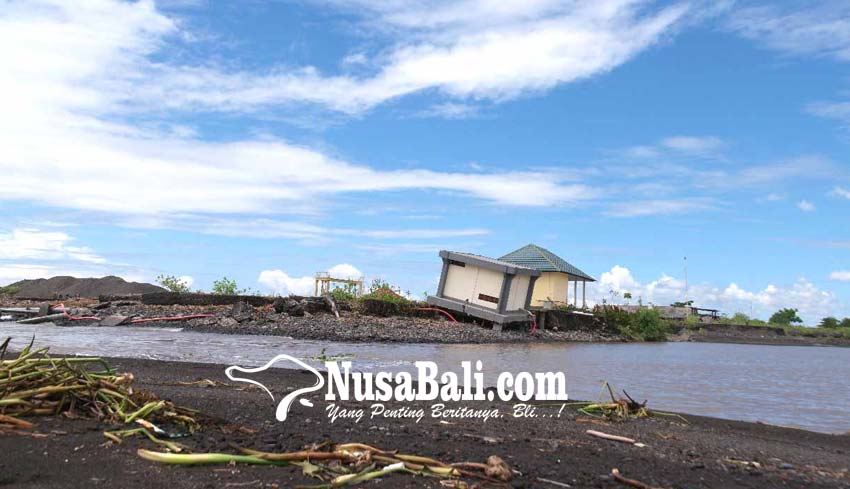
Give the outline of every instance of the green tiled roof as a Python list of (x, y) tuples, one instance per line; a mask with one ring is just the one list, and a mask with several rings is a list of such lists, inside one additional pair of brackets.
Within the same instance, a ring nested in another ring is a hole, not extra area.
[(577, 268), (548, 250), (533, 244), (530, 244), (499, 258), (499, 260), (545, 272), (560, 272), (589, 281), (595, 281), (595, 279)]

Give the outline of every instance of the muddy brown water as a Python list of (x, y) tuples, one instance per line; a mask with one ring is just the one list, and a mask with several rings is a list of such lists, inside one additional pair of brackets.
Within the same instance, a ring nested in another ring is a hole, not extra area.
[[(486, 384), (494, 384), (499, 373), (562, 371), (566, 373), (568, 393), (572, 398), (592, 400), (600, 397), (603, 381), (607, 380), (619, 389), (625, 389), (636, 399), (648, 399), (651, 408), (730, 419), (761, 422), (828, 433), (850, 433), (850, 348), (773, 346), (705, 343), (611, 344), (574, 343), (457, 345), (447, 344), (374, 344), (297, 340), (278, 336), (228, 335), (182, 331), (178, 328), (114, 327), (59, 327), (52, 325), (23, 325), (0, 322), (0, 337), (12, 336), (12, 349), (24, 348), (34, 334), (37, 346), (49, 346), (52, 353), (106, 356), (253, 366), (261, 365), (282, 352), (302, 359), (319, 356), (324, 349), (326, 356), (351, 354), (355, 370), (413, 371), (413, 362), (419, 360), (436, 361), (442, 370), (460, 372), (460, 362), (482, 360)], [(294, 367), (291, 363), (276, 363), (276, 367)]]

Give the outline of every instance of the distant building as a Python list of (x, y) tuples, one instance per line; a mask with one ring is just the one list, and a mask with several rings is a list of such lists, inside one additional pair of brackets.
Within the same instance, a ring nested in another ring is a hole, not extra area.
[[(595, 279), (548, 250), (533, 244), (529, 244), (498, 259), (502, 261), (536, 270), (542, 273), (539, 278), (534, 284), (530, 307), (550, 307), (558, 305), (571, 304), (578, 307), (578, 283), (582, 282), (581, 293), (581, 307), (586, 307), (586, 282), (595, 282)], [(572, 284), (572, 294), (570, 294), (571, 282)]]
[(541, 274), (538, 270), (478, 255), (445, 251), (438, 253), (443, 261), (442, 273), (436, 295), (427, 297), (428, 304), (460, 312), (496, 323), (498, 330), (501, 324), (520, 321), (527, 321), (531, 318), (528, 310), (532, 297), (534, 282)]

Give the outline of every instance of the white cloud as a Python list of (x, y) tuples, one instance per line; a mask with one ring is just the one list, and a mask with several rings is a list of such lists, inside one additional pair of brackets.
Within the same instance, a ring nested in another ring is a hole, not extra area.
[[(626, 62), (658, 41), (687, 11), (683, 4), (640, 15), (649, 8), (641, 9), (635, 0), (610, 0), (605, 2), (577, 1), (567, 7), (549, 8), (545, 5), (530, 5), (521, 16), (505, 15), (470, 17), (466, 8), (477, 2), (429, 7), (431, 21), (422, 18), (417, 8), (406, 5), (390, 12), (378, 2), (368, 2), (358, 5), (360, 13), (374, 23), (373, 11), (378, 10), (377, 22), (390, 25), (399, 42), (381, 53), (374, 61), (379, 67), (371, 76), (322, 75), (313, 66), (270, 75), (247, 73), (224, 73), (205, 68), (171, 70), (158, 80), (158, 85), (141, 94), (174, 106), (191, 106), (210, 109), (241, 110), (264, 105), (309, 101), (342, 112), (359, 112), (391, 99), (434, 88), (450, 98), (504, 100), (606, 72)], [(488, 2), (489, 9), (500, 10)], [(165, 98), (170, 92), (178, 96)]]
[(45, 231), (33, 228), (18, 228), (0, 233), (0, 285), (26, 279), (48, 278), (53, 276), (98, 277), (109, 275), (117, 275), (129, 281), (148, 281), (150, 277), (148, 271), (133, 266), (108, 260), (89, 247), (73, 245), (78, 240), (65, 232), (53, 231)]
[(48, 265), (9, 264), (11, 265), (0, 265), (0, 285), (5, 285), (22, 280), (26, 280), (50, 277), (58, 275), (83, 276), (79, 271), (64, 269), (58, 269)]
[(785, 200), (788, 197), (784, 194), (778, 193), (770, 193), (762, 199), (763, 201), (772, 202), (776, 202)]
[[(261, 272), (258, 278), (258, 283), (262, 286), (279, 295), (300, 295), (305, 296), (314, 294), (315, 288), (315, 281), (314, 276), (292, 277), (282, 270), (277, 269), (275, 270), (265, 270)], [(359, 278), (364, 276), (356, 267), (349, 264), (339, 264), (327, 270), (332, 277), (339, 278)]]
[(663, 139), (660, 143), (666, 148), (688, 153), (705, 153), (717, 150), (724, 146), (724, 142), (719, 138), (711, 136), (705, 137), (681, 136), (676, 136)]
[(812, 212), (817, 209), (816, 208), (814, 204), (806, 200), (802, 200), (797, 203), (797, 207), (801, 210), (805, 212)]
[(186, 287), (191, 287), (195, 282), (195, 281), (194, 277), (187, 275), (183, 275), (178, 277), (178, 280), (183, 283)]
[(784, 10), (772, 7), (763, 7), (743, 8), (732, 11), (729, 17), (729, 28), (747, 38), (755, 40), (774, 50), (794, 55), (810, 55), (828, 57), (841, 61), (850, 61), (850, 10), (846, 2), (827, 2), (820, 5), (809, 6), (804, 10)]
[(261, 272), (258, 278), (258, 283), (262, 286), (279, 295), (312, 295), (314, 291), (314, 277), (310, 276), (298, 277), (291, 277), (280, 269), (274, 270), (265, 270)]
[(338, 264), (328, 270), (328, 274), (332, 277), (336, 278), (349, 279), (355, 279), (363, 277), (363, 273), (355, 267), (349, 264)]
[(490, 234), (489, 230), (481, 228), (459, 228), (455, 229), (427, 228), (413, 228), (379, 229), (374, 230), (323, 226), (309, 223), (262, 218), (251, 218), (241, 219), (209, 217), (197, 215), (155, 217), (154, 219), (131, 219), (123, 222), (125, 226), (155, 229), (170, 229), (199, 232), (205, 234), (238, 237), (247, 237), (263, 239), (302, 239), (319, 240), (327, 238), (336, 238), (355, 237), (384, 240), (407, 239), (430, 240), (434, 239), (482, 236)]
[(809, 324), (816, 324), (823, 316), (847, 314), (846, 306), (841, 303), (834, 293), (822, 290), (803, 277), (790, 285), (778, 285), (768, 284), (760, 291), (749, 291), (732, 282), (724, 288), (706, 283), (690, 283), (685, 292), (685, 284), (683, 280), (664, 274), (654, 281), (643, 283), (636, 279), (626, 267), (616, 266), (602, 274), (596, 288), (598, 303), (603, 298), (611, 300), (609, 292), (612, 289), (619, 293), (629, 292), (633, 295), (632, 304), (640, 298), (644, 304), (668, 305), (686, 298), (694, 300), (696, 306), (718, 309), (729, 315), (739, 312), (748, 314), (752, 311), (756, 317), (767, 318), (778, 309), (788, 307), (799, 309), (801, 317)]
[(631, 274), (629, 269), (616, 264), (611, 270), (603, 273), (600, 277), (599, 283), (603, 290), (607, 290), (612, 289), (616, 291), (629, 291), (641, 287)]
[(805, 155), (774, 163), (745, 167), (735, 172), (719, 169), (703, 172), (694, 172), (695, 185), (699, 187), (721, 189), (725, 190), (745, 188), (767, 187), (783, 181), (806, 179), (821, 179), (834, 177), (839, 171), (835, 164), (828, 159), (817, 155)]
[(850, 102), (814, 102), (806, 106), (806, 111), (810, 113), (821, 117), (842, 120), (850, 120)]
[(850, 189), (845, 188), (840, 186), (836, 186), (830, 193), (830, 195), (841, 197), (846, 199), (850, 199)]
[[(0, 50), (8, 64), (0, 74), (0, 102), (5, 112), (0, 118), (0, 171), (4, 176), (0, 200), (24, 200), (51, 206), (129, 214), (202, 213), (278, 213), (313, 202), (324, 196), (341, 193), (419, 190), (443, 191), (505, 205), (532, 206), (567, 205), (598, 196), (597, 190), (574, 182), (555, 171), (516, 171), (496, 173), (459, 173), (417, 169), (379, 170), (281, 140), (258, 138), (246, 141), (214, 142), (194, 138), (192, 129), (168, 124), (167, 131), (123, 124), (118, 118), (129, 110), (161, 114), (162, 107), (203, 90), (209, 97), (229, 103), (275, 102), (258, 94), (257, 80), (243, 74), (231, 76), (250, 88), (229, 90), (215, 85), (222, 75), (199, 68), (177, 73), (165, 62), (154, 63), (149, 57), (165, 46), (167, 39), (181, 28), (149, 2), (128, 3), (99, 0), (83, 4), (46, 1), (29, 4), (13, 3), (0, 11)], [(320, 87), (305, 86), (304, 101), (321, 91)], [(156, 86), (164, 91), (156, 97), (149, 93)], [(275, 80), (269, 82), (277, 91), (280, 84)], [(359, 92), (345, 88), (343, 95)]]
[(653, 146), (643, 145), (639, 145), (627, 149), (625, 153), (630, 157), (641, 158), (653, 158), (657, 157), (661, 154), (659, 150)]
[(833, 271), (829, 276), (830, 280), (847, 282), (850, 281), (850, 271), (846, 270), (841, 270), (837, 271)]
[[(580, 1), (562, 4), (545, 1), (514, 3), (507, 7), (489, 2), (472, 1), (423, 6), (366, 2), (357, 4), (357, 14), (363, 21), (391, 26), (397, 44), (382, 48), (376, 57), (361, 52), (344, 58), (343, 63), (356, 65), (369, 60), (378, 67), (370, 76), (324, 75), (313, 67), (267, 69), (263, 72), (227, 71), (205, 64), (169, 63), (167, 57), (153, 61), (153, 55), (164, 52), (174, 39), (193, 37), (186, 27), (156, 9), (152, 2), (129, 3), (98, 0), (82, 4), (46, 0), (30, 3), (14, 3), (5, 8), (5, 41), (24, 41), (5, 45), (15, 55), (7, 66), (35, 62), (38, 82), (48, 74), (42, 67), (52, 64), (58, 100), (69, 94), (65, 82), (90, 82), (93, 75), (99, 78), (83, 93), (74, 93), (75, 101), (85, 105), (104, 97), (137, 110), (139, 104), (156, 104), (161, 108), (239, 111), (290, 103), (313, 103), (344, 112), (359, 112), (393, 98), (433, 88), (450, 97), (501, 100), (604, 73), (624, 63), (659, 41), (689, 11), (685, 3), (656, 10), (636, 0)], [(469, 16), (472, 11), (491, 12), (487, 15)], [(77, 51), (91, 56), (76, 56)]]
[(437, 104), (419, 113), (420, 117), (440, 117), (448, 119), (463, 119), (473, 117), (477, 115), (479, 111), (479, 107), (475, 105), (452, 102), (445, 102), (443, 103)]
[(62, 232), (44, 232), (37, 229), (15, 229), (7, 233), (0, 233), (0, 260), (43, 260), (66, 261), (78, 261), (97, 264), (106, 262), (106, 259), (93, 252), (90, 248), (70, 245), (74, 238)]
[(612, 217), (638, 217), (660, 215), (678, 214), (697, 211), (711, 210), (716, 208), (710, 200), (702, 198), (683, 198), (675, 199), (638, 200), (614, 204), (605, 211), (605, 214)]

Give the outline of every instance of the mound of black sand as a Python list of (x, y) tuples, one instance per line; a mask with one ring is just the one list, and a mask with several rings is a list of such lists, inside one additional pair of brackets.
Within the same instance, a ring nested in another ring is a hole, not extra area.
[(158, 286), (146, 283), (128, 282), (119, 277), (111, 276), (100, 278), (77, 278), (69, 276), (58, 276), (46, 279), (23, 280), (9, 285), (18, 289), (15, 298), (42, 299), (51, 299), (75, 297), (90, 298), (96, 298), (101, 295), (129, 295), (162, 292), (166, 290)]

